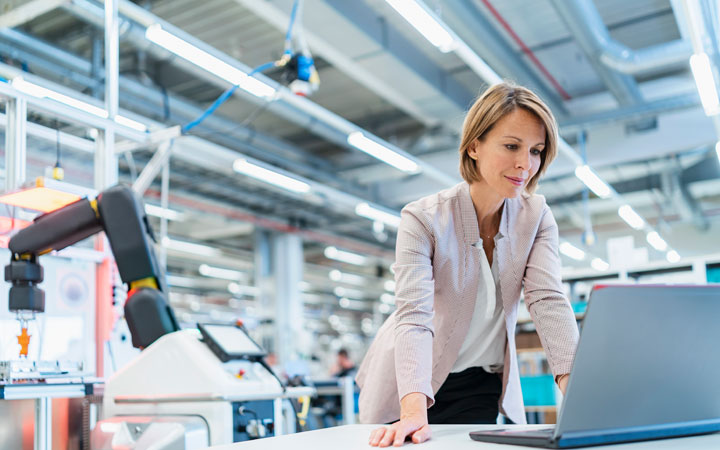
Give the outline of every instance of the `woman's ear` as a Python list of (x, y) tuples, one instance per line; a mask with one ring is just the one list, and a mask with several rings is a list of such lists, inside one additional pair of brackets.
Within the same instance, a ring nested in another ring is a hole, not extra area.
[(474, 139), (468, 146), (467, 151), (469, 157), (474, 160), (477, 161), (478, 157), (478, 148), (479, 144), (478, 139)]

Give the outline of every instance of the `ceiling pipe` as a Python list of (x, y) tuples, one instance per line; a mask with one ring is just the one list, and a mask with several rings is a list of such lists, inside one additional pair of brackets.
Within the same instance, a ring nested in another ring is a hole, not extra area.
[(633, 77), (626, 74), (622, 74), (598, 62), (600, 56), (606, 48), (603, 44), (610, 41), (609, 33), (592, 0), (550, 0), (557, 12), (563, 20), (599, 76), (613, 94), (621, 106), (626, 106), (643, 102), (643, 98)]
[[(398, 147), (378, 137), (306, 98), (295, 95), (290, 90), (259, 73), (256, 78), (277, 90), (274, 100), (270, 101), (268, 109), (288, 120), (342, 147), (357, 151), (348, 141), (348, 134), (355, 132), (361, 132), (370, 139), (413, 161), (419, 168), (422, 174), (438, 181), (447, 186), (451, 186), (457, 183), (457, 179), (414, 157)], [(145, 37), (145, 28), (155, 24), (160, 24), (164, 30), (216, 57), (222, 61), (247, 73), (251, 72), (250, 68), (174, 26), (128, 0), (121, 0), (118, 5), (121, 14), (130, 19), (121, 23), (121, 37), (175, 66), (180, 67), (206, 81), (224, 89), (229, 88), (230, 84), (193, 64), (153, 45)], [(72, 13), (98, 26), (103, 17), (102, 7), (90, 0), (73, 0), (71, 4), (65, 7)], [(257, 104), (266, 104), (267, 100), (259, 98), (241, 89), (237, 89), (234, 94)]]

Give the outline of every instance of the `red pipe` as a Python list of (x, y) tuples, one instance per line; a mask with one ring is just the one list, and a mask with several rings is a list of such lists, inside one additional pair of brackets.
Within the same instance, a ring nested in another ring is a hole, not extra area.
[(555, 88), (564, 100), (570, 100), (571, 96), (567, 93), (557, 81), (537, 58), (532, 51), (513, 30), (507, 22), (492, 5), (489, 0), (481, 0), (493, 16), (497, 19), (500, 24), (520, 47), (523, 51), (537, 67)]

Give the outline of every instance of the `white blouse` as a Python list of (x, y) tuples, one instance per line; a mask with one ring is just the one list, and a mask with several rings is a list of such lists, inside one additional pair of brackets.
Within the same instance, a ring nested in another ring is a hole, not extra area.
[[(506, 343), (506, 332), (502, 299), (497, 281), (497, 256), (494, 250), (492, 269), (484, 252), (482, 237), (474, 246), (480, 250), (481, 270), (479, 285), (475, 306), (468, 333), (460, 349), (457, 359), (451, 370), (451, 374), (461, 372), (471, 367), (480, 367), (489, 372), (501, 372), (503, 368)], [(500, 232), (495, 238), (501, 237)]]

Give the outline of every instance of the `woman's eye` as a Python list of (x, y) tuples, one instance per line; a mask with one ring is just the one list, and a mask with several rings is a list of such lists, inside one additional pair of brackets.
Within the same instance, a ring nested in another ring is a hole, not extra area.
[(542, 152), (542, 150), (538, 149), (532, 149), (531, 152), (531, 154), (536, 155), (540, 155)]
[(506, 144), (505, 147), (510, 150), (516, 150), (518, 148), (516, 144)]

